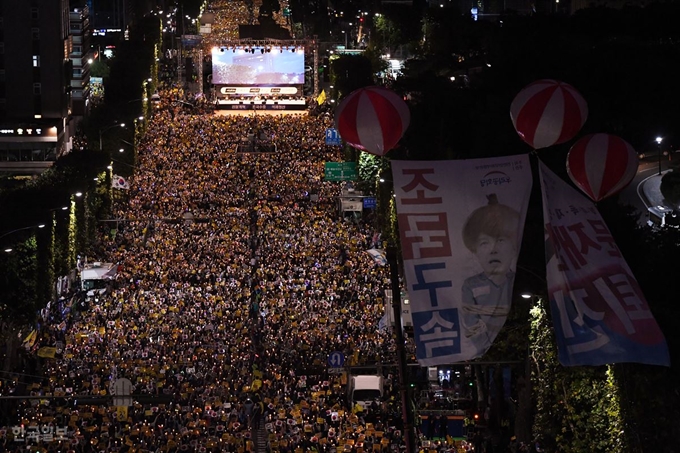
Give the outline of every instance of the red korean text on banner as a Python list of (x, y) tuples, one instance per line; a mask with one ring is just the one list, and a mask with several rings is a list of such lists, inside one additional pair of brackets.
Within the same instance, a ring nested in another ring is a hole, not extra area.
[(548, 290), (560, 361), (564, 366), (595, 365), (629, 362), (669, 366), (669, 353), (664, 337), (635, 278), (615, 242), (609, 230), (594, 204), (557, 176), (542, 163), (539, 168), (543, 197), (543, 207), (546, 236), (546, 257)]

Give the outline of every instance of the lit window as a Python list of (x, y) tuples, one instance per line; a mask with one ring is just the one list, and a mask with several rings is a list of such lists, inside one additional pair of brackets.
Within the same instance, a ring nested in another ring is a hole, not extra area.
[(34, 83), (33, 85), (33, 89), (34, 95), (40, 95), (41, 93), (41, 83)]
[(33, 55), (32, 59), (33, 61), (33, 67), (40, 67), (40, 56), (36, 55)]

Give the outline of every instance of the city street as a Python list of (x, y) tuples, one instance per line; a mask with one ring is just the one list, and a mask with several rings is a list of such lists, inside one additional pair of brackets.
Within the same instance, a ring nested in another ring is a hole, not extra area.
[(669, 169), (670, 163), (665, 157), (661, 164), (661, 169), (662, 175), (659, 177), (659, 165), (657, 160), (642, 160), (636, 175), (629, 185), (619, 194), (619, 204), (633, 206), (639, 213), (639, 221), (641, 225), (647, 225), (648, 220), (650, 220), (650, 211), (660, 217), (666, 212), (670, 211), (664, 204), (663, 197), (660, 191), (661, 178)]

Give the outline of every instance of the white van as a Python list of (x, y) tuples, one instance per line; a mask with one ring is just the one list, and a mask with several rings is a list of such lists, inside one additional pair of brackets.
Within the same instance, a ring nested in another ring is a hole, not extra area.
[(81, 289), (85, 292), (88, 297), (92, 297), (96, 295), (105, 293), (107, 284), (111, 280), (116, 278), (118, 267), (115, 263), (106, 263), (96, 262), (94, 263), (85, 265), (80, 274), (81, 280)]
[(348, 396), (353, 406), (358, 404), (365, 409), (371, 405), (375, 401), (380, 402), (384, 394), (384, 377), (377, 375), (357, 375), (355, 376), (351, 376), (348, 383)]

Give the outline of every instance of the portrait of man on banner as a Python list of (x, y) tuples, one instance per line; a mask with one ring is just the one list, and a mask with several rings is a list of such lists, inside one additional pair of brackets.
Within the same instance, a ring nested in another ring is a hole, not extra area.
[(393, 161), (392, 166), (406, 286), (410, 297), (417, 359), (422, 366), (461, 362), (482, 356), (494, 342), (510, 311), (517, 257), (519, 252), (532, 182), (531, 169), (526, 155), (450, 161)]
[(487, 194), (488, 204), (473, 211), (465, 222), (462, 233), (464, 245), (475, 257), (482, 271), (465, 279), (462, 289), (462, 316), (461, 320), (463, 333), (477, 352), (481, 354), (488, 350), (510, 311), (515, 269), (518, 252), (519, 213), (512, 207), (499, 203), (497, 194)]

